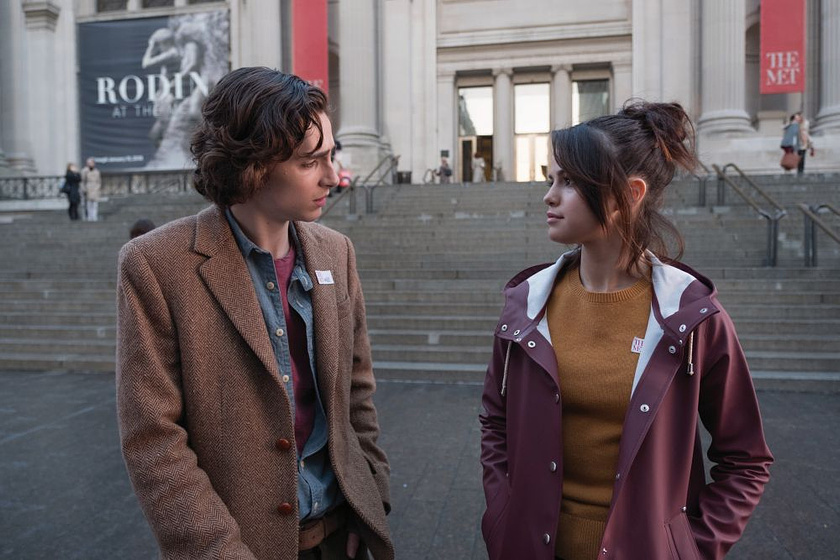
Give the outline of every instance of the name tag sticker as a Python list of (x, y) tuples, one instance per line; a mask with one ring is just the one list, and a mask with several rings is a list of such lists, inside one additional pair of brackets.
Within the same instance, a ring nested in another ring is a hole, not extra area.
[(643, 339), (636, 337), (634, 337), (631, 348), (631, 352), (633, 353), (637, 353), (637, 354), (641, 353), (643, 347), (644, 341)]
[(330, 285), (334, 284), (333, 276), (330, 270), (324, 270), (326, 271), (319, 270), (315, 271), (318, 283), (322, 285)]

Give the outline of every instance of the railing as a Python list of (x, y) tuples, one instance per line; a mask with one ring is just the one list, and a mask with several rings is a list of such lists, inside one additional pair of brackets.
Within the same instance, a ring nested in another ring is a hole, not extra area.
[[(364, 179), (359, 182), (359, 186), (365, 191), (365, 210), (367, 214), (371, 214), (375, 213), (374, 202), (374, 192), (377, 187), (386, 183), (386, 178), (394, 182), (394, 173), (399, 162), (400, 156), (387, 155), (377, 165)], [(378, 173), (379, 175), (372, 183), (371, 181)]]
[(356, 214), (356, 204), (355, 189), (359, 178), (355, 177), (347, 188), (342, 189), (339, 195), (335, 198), (332, 201), (324, 210), (316, 221), (322, 220), (339, 202), (352, 193), (354, 193), (348, 199), (349, 203), (348, 214)]
[[(730, 163), (721, 168), (714, 163), (712, 167), (718, 176), (718, 205), (725, 205), (725, 185), (729, 186), (751, 207), (763, 218), (767, 220), (768, 226), (766, 266), (775, 267), (777, 263), (778, 243), (778, 223), (788, 212), (748, 177), (734, 163)], [(726, 170), (730, 168), (736, 170), (740, 177), (744, 180), (770, 204), (772, 210), (765, 210), (734, 181), (726, 174)]]
[[(152, 171), (138, 173), (102, 173), (102, 195), (111, 196), (142, 193), (159, 193), (166, 192), (177, 193), (188, 192), (191, 188), (194, 170)], [(64, 176), (26, 176), (24, 177), (0, 177), (0, 200), (30, 200), (56, 198), (62, 196), (59, 191), (64, 180)]]
[(803, 214), (804, 222), (804, 247), (805, 251), (804, 262), (805, 267), (817, 267), (817, 228), (822, 229), (826, 235), (840, 245), (840, 236), (827, 225), (818, 215), (822, 210), (826, 210), (840, 217), (840, 211), (834, 206), (830, 204), (824, 204), (811, 206), (801, 203), (797, 205)]

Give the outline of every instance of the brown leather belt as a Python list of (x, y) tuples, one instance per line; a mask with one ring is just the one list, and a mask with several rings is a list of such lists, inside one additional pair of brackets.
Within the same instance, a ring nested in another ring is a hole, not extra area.
[(316, 547), (328, 536), (347, 523), (347, 506), (344, 504), (329, 512), (324, 517), (301, 524), (299, 531), (299, 551), (305, 551)]

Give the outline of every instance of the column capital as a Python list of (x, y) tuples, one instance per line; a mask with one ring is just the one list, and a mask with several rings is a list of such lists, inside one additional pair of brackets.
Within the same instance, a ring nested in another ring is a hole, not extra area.
[(49, 0), (26, 0), (22, 6), (25, 18), (25, 22), (28, 29), (45, 29), (49, 31), (55, 31), (57, 23), (61, 10), (59, 6)]
[(513, 69), (509, 67), (504, 67), (502, 68), (493, 68), (492, 73), (493, 77), (496, 78), (501, 75), (506, 75), (509, 77), (513, 77)]
[(573, 68), (571, 64), (558, 64), (556, 65), (551, 65), (550, 70), (551, 74), (555, 74), (561, 71), (565, 72), (569, 75), (571, 73)]

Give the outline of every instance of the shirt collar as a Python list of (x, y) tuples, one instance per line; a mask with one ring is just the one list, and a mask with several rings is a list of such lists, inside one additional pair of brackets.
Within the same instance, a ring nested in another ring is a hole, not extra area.
[[(290, 241), (293, 245), (295, 250), (295, 265), (292, 278), (300, 281), (301, 285), (305, 291), (310, 291), (313, 287), (313, 283), (306, 270), (300, 243), (296, 229), (293, 222), (289, 222), (289, 231)], [(246, 259), (254, 252), (261, 255), (265, 255), (273, 259), (270, 253), (261, 248), (251, 241), (243, 231), (233, 215), (229, 207), (225, 208), (225, 215), (233, 233), (234, 237), (241, 252)]]

